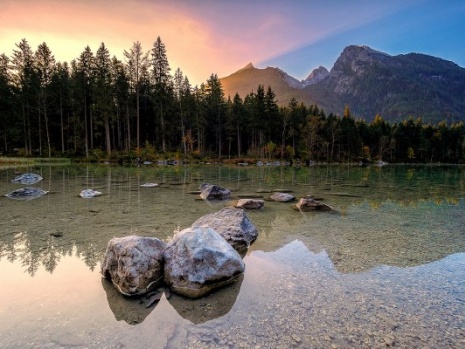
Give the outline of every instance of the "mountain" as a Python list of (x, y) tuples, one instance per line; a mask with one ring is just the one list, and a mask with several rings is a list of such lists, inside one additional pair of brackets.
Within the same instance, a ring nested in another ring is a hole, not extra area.
[(225, 78), (220, 79), (226, 96), (233, 98), (236, 92), (243, 98), (248, 94), (256, 91), (259, 84), (263, 85), (265, 89), (270, 85), (280, 101), (279, 104), (282, 105), (289, 103), (293, 96), (300, 94), (305, 86), (304, 84), (278, 68), (268, 67), (264, 69), (255, 68), (251, 62), (243, 68)]
[(305, 85), (303, 86), (308, 86), (319, 82), (326, 78), (330, 73), (329, 72), (325, 67), (321, 66), (317, 67), (319, 68), (313, 70), (304, 81), (303, 79), (302, 83)]
[(237, 92), (243, 97), (256, 89), (259, 84), (272, 88), (280, 105), (286, 105), (292, 97), (307, 104), (316, 104), (328, 113), (332, 112), (341, 115), (346, 105), (350, 107), (353, 116), (371, 120), (377, 114), (390, 121), (396, 121), (410, 116), (421, 117), (426, 121), (436, 122), (444, 120), (452, 121), (465, 120), (465, 69), (452, 62), (423, 54), (413, 53), (394, 56), (363, 46), (348, 46), (343, 51), (329, 72), (323, 67), (316, 68), (304, 81), (299, 81), (278, 68), (257, 69), (250, 64), (230, 76), (221, 79), (225, 94), (233, 96)]

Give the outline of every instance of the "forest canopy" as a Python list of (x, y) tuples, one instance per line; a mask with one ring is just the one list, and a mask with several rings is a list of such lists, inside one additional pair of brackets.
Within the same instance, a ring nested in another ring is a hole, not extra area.
[(464, 163), (465, 129), (462, 122), (432, 124), (407, 116), (399, 122), (387, 123), (380, 115), (368, 116), (364, 119), (353, 119), (348, 105), (342, 115), (327, 114), (315, 105), (305, 105), (293, 98), (286, 107), (279, 107), (272, 88), (261, 85), (246, 95), (225, 96), (219, 77), (214, 73), (202, 85), (193, 87), (179, 67), (172, 73), (164, 43), (158, 36), (149, 51), (144, 51), (139, 41), (123, 52), (123, 61), (111, 55), (103, 42), (94, 53), (88, 45), (78, 57), (70, 62), (57, 62), (45, 41), (34, 50), (24, 38), (16, 46), (11, 56), (0, 54), (0, 152), (4, 155), (119, 159), (124, 156), (136, 156), (148, 159), (176, 154), (180, 158), (207, 158), (300, 159), (304, 161), (339, 162), (381, 159), (390, 162), (439, 162)]

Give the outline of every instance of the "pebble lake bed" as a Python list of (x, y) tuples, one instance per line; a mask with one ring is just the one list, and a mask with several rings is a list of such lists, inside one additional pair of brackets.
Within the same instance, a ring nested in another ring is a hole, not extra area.
[[(3, 282), (0, 292), (0, 348), (387, 348), (465, 348), (465, 166), (409, 165), (367, 166), (332, 165), (305, 167), (267, 166), (162, 166), (120, 167), (104, 165), (38, 166), (0, 168), (0, 272)], [(193, 301), (164, 289), (160, 300), (149, 305), (137, 297), (123, 297), (99, 272), (108, 241), (113, 238), (134, 235), (153, 237), (168, 241), (174, 233), (192, 225), (196, 220), (246, 197), (264, 200), (264, 207), (245, 211), (260, 235), (243, 256), (246, 271), (234, 283)], [(11, 182), (19, 173), (39, 174), (44, 179), (30, 186), (48, 193), (31, 200), (13, 200), (5, 195), (26, 185)], [(200, 183), (212, 183), (231, 190), (231, 200), (202, 200), (197, 193)], [(299, 198), (312, 195), (331, 207), (329, 211), (305, 212), (293, 209)], [(292, 202), (276, 202), (269, 198), (275, 192), (288, 192), (297, 198)], [(81, 191), (90, 188), (102, 194), (92, 198), (80, 198)]]

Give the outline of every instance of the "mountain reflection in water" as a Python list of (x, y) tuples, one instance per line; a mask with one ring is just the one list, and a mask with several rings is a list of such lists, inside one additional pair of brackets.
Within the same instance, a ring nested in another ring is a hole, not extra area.
[[(35, 186), (51, 192), (46, 196), (30, 201), (0, 200), (3, 218), (0, 222), (0, 269), (9, 286), (0, 290), (0, 315), (10, 320), (0, 327), (0, 347), (16, 348), (31, 347), (188, 347), (192, 348), (241, 347), (375, 347), (389, 345), (400, 347), (459, 347), (464, 344), (465, 282), (465, 240), (464, 227), (465, 167), (389, 166), (381, 168), (338, 166), (304, 168), (208, 167), (177, 167), (149, 166), (136, 169), (104, 166), (28, 168), (45, 179)], [(134, 234), (169, 239), (175, 231), (189, 226), (202, 215), (219, 210), (229, 202), (204, 202), (192, 194), (203, 181), (231, 188), (233, 198), (252, 193), (267, 198), (274, 189), (289, 189), (297, 198), (310, 194), (323, 199), (337, 212), (299, 212), (291, 209), (291, 204), (266, 201), (264, 209), (247, 213), (261, 234), (244, 258), (246, 269), (243, 280), (194, 302), (175, 295), (168, 300), (164, 297), (154, 306), (141, 310), (114, 291), (111, 284), (104, 285), (98, 270), (107, 244), (112, 237)], [(6, 194), (18, 187), (10, 182), (16, 175), (13, 169), (0, 170), (0, 192)], [(87, 187), (103, 192), (102, 196), (85, 201), (77, 195)], [(139, 185), (148, 182), (159, 183), (155, 188), (144, 188)], [(133, 319), (138, 325), (126, 327)], [(160, 335), (153, 339), (154, 330)]]

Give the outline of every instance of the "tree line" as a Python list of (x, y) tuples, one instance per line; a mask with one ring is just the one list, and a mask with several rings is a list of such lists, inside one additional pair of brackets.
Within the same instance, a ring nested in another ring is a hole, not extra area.
[(377, 114), (371, 122), (354, 118), (347, 105), (342, 116), (327, 114), (315, 105), (306, 106), (293, 98), (287, 106), (279, 106), (274, 91), (261, 85), (245, 96), (225, 96), (220, 79), (213, 73), (204, 84), (193, 87), (179, 67), (172, 75), (164, 43), (158, 37), (149, 51), (145, 52), (139, 41), (123, 52), (123, 61), (111, 55), (103, 42), (94, 54), (88, 45), (76, 59), (69, 62), (57, 62), (45, 41), (34, 52), (25, 38), (18, 42), (10, 58), (5, 54), (0, 54), (0, 150), (3, 155), (50, 156), (119, 158), (123, 156), (161, 157), (173, 152), (180, 157), (216, 158), (273, 158), (290, 159), (297, 158), (308, 161), (351, 162), (363, 159), (380, 159), (391, 162), (464, 162), (464, 123), (424, 124), (421, 119), (410, 118), (390, 124)]

